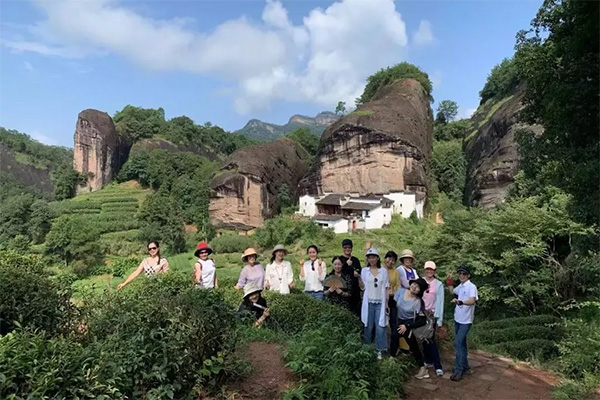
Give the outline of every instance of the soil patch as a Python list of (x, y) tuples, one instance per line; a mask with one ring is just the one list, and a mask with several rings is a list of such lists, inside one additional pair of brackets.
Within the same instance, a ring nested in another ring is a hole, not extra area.
[(241, 399), (264, 400), (269, 400), (281, 398), (280, 392), (294, 385), (296, 381), (294, 376), (284, 363), (281, 351), (278, 345), (274, 343), (254, 342), (242, 353), (243, 357), (252, 364), (252, 371), (240, 381), (235, 384), (231, 389), (239, 395)]
[(472, 369), (473, 373), (464, 377), (460, 382), (454, 382), (450, 380), (454, 359), (454, 352), (442, 352), (442, 362), (445, 372), (442, 377), (437, 377), (432, 367), (429, 371), (430, 379), (417, 380), (413, 376), (405, 386), (406, 400), (426, 399), (433, 400), (439, 399), (466, 400), (474, 399), (505, 400), (539, 400), (552, 399), (551, 391), (558, 382), (558, 378), (548, 372), (535, 369), (524, 363), (515, 362), (509, 359), (481, 351), (473, 351), (469, 353), (469, 363)]

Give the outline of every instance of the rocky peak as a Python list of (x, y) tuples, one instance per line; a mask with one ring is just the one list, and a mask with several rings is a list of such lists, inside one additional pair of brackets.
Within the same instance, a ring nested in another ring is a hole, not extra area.
[(73, 163), (74, 169), (87, 177), (85, 189), (79, 187), (79, 191), (91, 191), (98, 190), (111, 181), (126, 160), (132, 143), (123, 138), (117, 133), (113, 120), (107, 113), (93, 109), (87, 109), (79, 113), (74, 136), (74, 158)]

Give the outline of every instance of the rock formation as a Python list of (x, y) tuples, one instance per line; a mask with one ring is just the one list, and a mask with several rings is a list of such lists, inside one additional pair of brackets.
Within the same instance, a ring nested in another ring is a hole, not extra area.
[(79, 113), (74, 136), (74, 159), (73, 163), (74, 169), (87, 177), (87, 182), (84, 187), (80, 187), (77, 191), (92, 191), (97, 190), (109, 183), (118, 172), (120, 168), (127, 159), (131, 143), (117, 133), (112, 119), (107, 113), (92, 109), (88, 109)]
[(471, 206), (492, 207), (503, 201), (518, 171), (518, 152), (514, 134), (521, 129), (531, 129), (537, 136), (543, 132), (543, 127), (536, 125), (532, 126), (518, 122), (518, 114), (522, 110), (523, 88), (519, 86), (513, 94), (502, 99), (491, 99), (480, 107), (472, 118), (474, 130), (466, 141), (465, 146), (465, 152), (467, 160), (467, 180), (465, 190), (465, 203)]
[(219, 227), (239, 229), (246, 229), (262, 226), (265, 219), (274, 215), (279, 209), (278, 195), (280, 186), (285, 183), (290, 190), (292, 196), (296, 196), (296, 189), (299, 181), (306, 172), (309, 155), (300, 145), (288, 138), (282, 138), (273, 142), (239, 149), (228, 158), (212, 181), (211, 186), (213, 193), (209, 207), (212, 223)]
[(54, 189), (54, 185), (51, 179), (50, 169), (41, 169), (31, 165), (24, 164), (18, 161), (13, 150), (9, 147), (3, 144), (0, 144), (0, 174), (6, 174), (13, 178), (17, 182), (25, 186), (30, 186), (34, 187), (43, 193), (53, 193)]
[(300, 185), (301, 194), (346, 193), (366, 194), (371, 193), (386, 193), (392, 191), (411, 191), (427, 193), (428, 162), (432, 152), (433, 130), (433, 118), (427, 93), (417, 81), (412, 79), (405, 79), (382, 88), (370, 101), (328, 127), (322, 135), (319, 151), (310, 172), (302, 181)]

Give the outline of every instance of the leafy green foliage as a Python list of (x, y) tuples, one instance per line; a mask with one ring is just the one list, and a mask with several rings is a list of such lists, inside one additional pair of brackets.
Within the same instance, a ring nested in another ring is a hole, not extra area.
[(545, 0), (529, 30), (520, 32), (517, 37), (517, 50), (514, 63), (527, 83), (524, 101), (525, 105), (524, 116), (526, 122), (541, 123), (545, 128), (544, 134), (533, 142), (537, 150), (539, 167), (547, 174), (548, 183), (561, 188), (573, 195), (570, 206), (577, 219), (591, 225), (600, 222), (600, 165), (597, 161), (600, 157), (599, 119), (598, 88), (600, 84), (599, 38), (600, 30), (597, 18), (600, 4), (596, 2)]
[(436, 123), (440, 123), (444, 124), (450, 122), (455, 118), (458, 113), (458, 105), (455, 101), (449, 100), (442, 100), (438, 105), (436, 113)]
[(507, 318), (499, 320), (484, 321), (477, 323), (477, 329), (482, 331), (491, 330), (495, 330), (505, 328), (516, 328), (525, 326), (541, 326), (554, 324), (559, 322), (559, 320), (556, 316), (545, 314), (531, 316)]
[(0, 255), (0, 336), (12, 331), (17, 327), (29, 330), (42, 330), (53, 334), (65, 331), (68, 327), (73, 309), (70, 301), (71, 293), (68, 286), (50, 278), (44, 268), (44, 264), (38, 257), (31, 255), (19, 255), (15, 252), (3, 251)]
[(230, 253), (242, 253), (246, 249), (250, 247), (254, 247), (256, 244), (253, 238), (248, 236), (236, 235), (232, 234), (230, 235), (224, 235), (220, 237), (214, 238), (211, 242), (212, 249), (217, 253), (221, 254)]
[(73, 169), (72, 162), (67, 164), (63, 164), (53, 171), (51, 175), (54, 185), (54, 195), (57, 200), (62, 200), (71, 198), (75, 195), (77, 186), (80, 184), (85, 183), (85, 177)]
[(320, 243), (332, 240), (335, 236), (332, 230), (319, 227), (314, 221), (307, 219), (291, 219), (285, 216), (279, 216), (266, 221), (264, 226), (257, 229), (255, 236), (256, 240), (260, 247), (265, 248), (270, 248), (279, 243), (286, 245), (295, 245), (300, 239), (305, 243)]
[(347, 102), (339, 101), (336, 107), (335, 112), (337, 115), (341, 115), (345, 114), (346, 110), (346, 103)]
[(316, 135), (306, 128), (301, 128), (293, 131), (287, 135), (287, 137), (297, 142), (312, 156), (316, 155), (319, 145), (320, 141), (320, 137)]
[(364, 104), (370, 101), (377, 92), (380, 89), (399, 80), (411, 78), (416, 80), (420, 83), (427, 94), (428, 98), (433, 102), (433, 97), (431, 96), (432, 88), (431, 82), (427, 74), (417, 67), (407, 62), (402, 62), (392, 67), (388, 67), (380, 70), (367, 78), (367, 83), (363, 93), (356, 101), (357, 106)]
[(284, 209), (291, 206), (293, 203), (293, 197), (287, 184), (283, 183), (278, 189), (278, 201), (280, 210)]
[(519, 73), (519, 68), (513, 58), (505, 58), (501, 63), (493, 67), (489, 75), (483, 88), (479, 93), (482, 104), (494, 97), (504, 97), (517, 87), (521, 80)]
[(462, 150), (462, 140), (453, 140), (451, 141), (434, 141), (433, 156), (431, 162), (431, 168), (435, 179), (441, 192), (445, 193), (452, 199), (460, 201), (462, 198), (464, 189), (466, 182), (467, 164), (465, 155)]
[(72, 150), (64, 147), (45, 145), (33, 139), (28, 135), (14, 130), (10, 130), (0, 127), (0, 143), (5, 145), (18, 153), (26, 155), (33, 165), (45, 169), (53, 169), (65, 164), (72, 164), (73, 154)]
[(63, 215), (54, 220), (51, 228), (46, 238), (46, 252), (51, 255), (56, 256), (66, 265), (70, 265), (72, 262), (77, 261), (83, 265), (90, 265), (96, 262), (100, 257), (100, 251), (97, 239), (97, 230), (81, 223), (81, 219), (70, 215)]
[(536, 339), (526, 339), (518, 341), (512, 341), (496, 344), (489, 347), (490, 350), (496, 353), (505, 354), (520, 359), (525, 360), (533, 358), (543, 361), (556, 357), (558, 354), (556, 343), (552, 340), (534, 338)]
[(169, 196), (164, 190), (148, 196), (141, 207), (138, 217), (141, 224), (139, 236), (141, 240), (148, 242), (158, 240), (169, 251), (173, 253), (178, 253), (184, 251), (185, 247), (185, 240), (184, 221), (181, 208), (172, 196)]
[(26, 192), (2, 198), (0, 206), (0, 249), (13, 248), (17, 247), (27, 249), (29, 242), (41, 243), (50, 229), (51, 220), (53, 216), (46, 201), (42, 199), (37, 198), (32, 194)]
[(458, 139), (462, 139), (466, 138), (469, 132), (473, 129), (471, 121), (468, 119), (461, 119), (457, 121), (453, 121), (446, 123), (436, 123), (434, 126), (434, 139), (438, 141), (446, 141)]
[(150, 138), (160, 133), (165, 124), (165, 114), (164, 109), (160, 108), (156, 109), (148, 109), (127, 105), (120, 111), (116, 112), (113, 118), (117, 131), (121, 134), (135, 141), (145, 138)]

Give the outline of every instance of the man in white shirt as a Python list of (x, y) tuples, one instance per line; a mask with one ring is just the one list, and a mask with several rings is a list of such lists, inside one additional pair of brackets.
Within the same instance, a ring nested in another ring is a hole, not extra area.
[(460, 265), (457, 270), (459, 277), (460, 283), (455, 289), (453, 286), (452, 275), (449, 273), (446, 281), (450, 291), (454, 294), (454, 298), (451, 303), (456, 304), (454, 316), (455, 326), (455, 338), (454, 343), (456, 355), (454, 372), (450, 379), (453, 381), (460, 381), (464, 375), (470, 372), (470, 368), (468, 364), (468, 357), (467, 336), (473, 322), (474, 316), (475, 304), (478, 299), (477, 287), (470, 281), (470, 268), (464, 265)]

